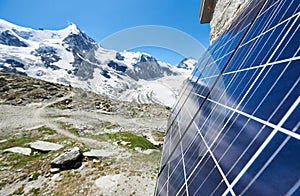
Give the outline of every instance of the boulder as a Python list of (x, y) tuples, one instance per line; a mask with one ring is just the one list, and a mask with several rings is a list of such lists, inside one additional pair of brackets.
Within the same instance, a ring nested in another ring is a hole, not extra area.
[(83, 157), (82, 153), (78, 147), (74, 147), (65, 151), (53, 160), (51, 162), (51, 167), (54, 168), (60, 168), (61, 170), (70, 169), (76, 169), (80, 167), (82, 163), (82, 159)]
[(8, 152), (17, 153), (25, 155), (30, 156), (31, 153), (31, 149), (29, 148), (17, 147), (13, 147), (11, 148), (5, 149), (4, 152)]
[(55, 174), (60, 172), (60, 168), (51, 168), (50, 171), (50, 173)]
[(30, 147), (35, 150), (43, 152), (46, 152), (58, 150), (64, 147), (63, 146), (63, 145), (58, 144), (44, 141), (38, 141), (30, 143), (29, 142)]

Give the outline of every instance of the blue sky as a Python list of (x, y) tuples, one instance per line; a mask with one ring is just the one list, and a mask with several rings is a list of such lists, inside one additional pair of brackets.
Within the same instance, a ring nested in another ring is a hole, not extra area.
[[(189, 0), (185, 1), (179, 0), (99, 0), (28, 0), (0, 0), (0, 18), (21, 26), (30, 27), (35, 29), (39, 28), (50, 29), (60, 29), (64, 28), (71, 22), (76, 24), (79, 28), (85, 32), (95, 40), (99, 42), (108, 36), (125, 29), (145, 25), (157, 25), (170, 27), (186, 33), (196, 39), (205, 47), (209, 46), (209, 24), (200, 24), (198, 16), (201, 0)], [(148, 47), (142, 47), (134, 50), (142, 50), (152, 54), (160, 60), (164, 60), (173, 64), (177, 62), (181, 57), (167, 50)]]

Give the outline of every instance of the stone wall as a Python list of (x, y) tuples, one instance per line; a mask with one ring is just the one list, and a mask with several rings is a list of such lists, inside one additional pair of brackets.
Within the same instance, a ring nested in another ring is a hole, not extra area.
[(210, 23), (211, 28), (210, 37), (210, 42), (213, 43), (218, 37), (232, 22), (237, 15), (245, 8), (247, 4), (250, 0), (217, 0), (217, 1), (212, 19)]

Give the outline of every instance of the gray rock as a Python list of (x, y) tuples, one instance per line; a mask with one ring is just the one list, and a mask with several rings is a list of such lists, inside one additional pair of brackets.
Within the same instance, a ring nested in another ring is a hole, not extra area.
[(51, 168), (50, 171), (50, 173), (55, 174), (60, 172), (60, 168)]
[(114, 155), (114, 153), (109, 151), (103, 150), (99, 150), (93, 149), (91, 150), (83, 153), (83, 156), (93, 158), (102, 158), (109, 157), (113, 155)]
[(44, 152), (46, 152), (58, 150), (64, 147), (63, 146), (63, 145), (58, 144), (44, 141), (38, 141), (30, 143), (29, 144), (32, 149)]
[(0, 140), (0, 144), (1, 143), (7, 142), (7, 139), (2, 139), (4, 140)]
[(83, 156), (82, 153), (78, 147), (74, 147), (74, 148), (69, 149), (51, 161), (51, 167), (54, 168), (59, 168), (63, 170), (66, 169), (76, 169), (80, 167), (81, 165)]
[(6, 149), (5, 148), (4, 152), (8, 152), (17, 153), (29, 156), (31, 153), (31, 149), (29, 148), (17, 147), (14, 147)]

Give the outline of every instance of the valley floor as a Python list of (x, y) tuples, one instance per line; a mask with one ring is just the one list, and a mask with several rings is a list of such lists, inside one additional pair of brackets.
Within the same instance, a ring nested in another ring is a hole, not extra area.
[[(153, 195), (159, 164), (164, 133), (169, 112), (168, 108), (159, 105), (139, 104), (118, 101), (99, 96), (93, 93), (73, 88), (41, 81), (25, 77), (0, 73), (0, 80), (0, 169), (0, 195), (134, 195)], [(50, 161), (71, 147), (79, 147), (82, 152), (87, 152), (91, 150), (97, 150), (103, 153), (97, 157), (85, 156), (79, 169), (64, 170), (57, 173), (51, 172)], [(43, 152), (32, 149), (30, 156), (5, 151), (9, 148), (14, 147), (29, 148), (29, 143), (37, 141), (45, 141), (60, 144), (64, 147), (55, 151)]]

